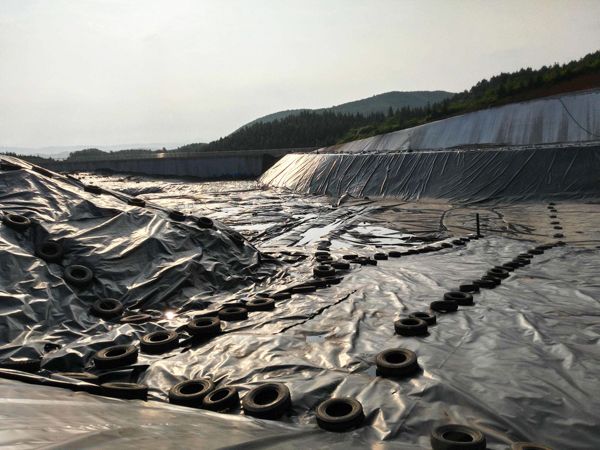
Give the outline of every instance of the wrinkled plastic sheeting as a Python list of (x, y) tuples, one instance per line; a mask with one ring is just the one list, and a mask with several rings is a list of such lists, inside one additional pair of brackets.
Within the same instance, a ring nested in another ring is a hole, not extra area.
[[(284, 422), (249, 420), (241, 416), (221, 414), (175, 406), (160, 402), (125, 401), (92, 396), (85, 394), (31, 385), (0, 379), (2, 425), (0, 423), (0, 444), (11, 449), (49, 448), (78, 450), (84, 448), (159, 448), (163, 449), (202, 448), (242, 448), (246, 449), (319, 448), (346, 449), (350, 446), (368, 448), (371, 444), (358, 434), (345, 437), (332, 433), (324, 433), (317, 429), (309, 429)], [(406, 444), (401, 448), (419, 450), (422, 446)], [(387, 448), (387, 443), (379, 443), (376, 448)], [(389, 448), (397, 448), (397, 444), (390, 444)]]
[[(59, 178), (48, 179), (28, 170), (0, 173), (2, 211), (22, 212), (35, 220), (34, 228), (21, 235), (0, 225), (1, 262), (0, 281), (3, 330), (1, 358), (40, 355), (43, 369), (29, 380), (46, 384), (56, 371), (90, 370), (112, 380), (140, 382), (149, 386), (149, 402), (115, 400), (53, 387), (0, 380), (0, 443), (16, 448), (138, 448), (142, 446), (181, 448), (196, 446), (208, 448), (429, 448), (429, 434), (435, 426), (450, 422), (466, 424), (485, 432), (490, 450), (504, 450), (513, 441), (539, 441), (557, 449), (595, 449), (600, 439), (600, 399), (597, 395), (600, 359), (598, 316), (600, 257), (600, 217), (597, 204), (574, 203), (557, 205), (566, 235), (578, 244), (553, 248), (534, 258), (531, 264), (516, 271), (494, 290), (485, 290), (475, 296), (475, 305), (440, 317), (427, 336), (410, 338), (394, 335), (393, 321), (401, 315), (428, 308), (430, 302), (533, 246), (532, 241), (550, 241), (552, 230), (541, 227), (521, 227), (516, 239), (497, 236), (490, 229), (485, 238), (436, 252), (380, 261), (377, 266), (354, 266), (338, 285), (278, 302), (275, 311), (253, 312), (246, 321), (225, 323), (225, 333), (206, 342), (186, 343), (164, 355), (141, 355), (132, 369), (101, 372), (89, 363), (94, 352), (113, 343), (137, 345), (141, 336), (156, 329), (183, 330), (189, 317), (291, 282), (279, 271), (310, 273), (312, 266), (305, 262), (289, 265), (261, 262), (254, 247), (226, 238), (234, 232), (220, 225), (210, 233), (196, 229), (192, 222), (172, 224), (160, 207), (139, 212), (118, 199), (119, 194), (96, 196), (82, 192), (77, 182)], [(239, 409), (223, 415), (166, 404), (169, 389), (178, 382), (193, 377), (210, 377), (218, 385), (237, 385), (241, 396), (264, 381), (285, 382), (292, 395), (292, 410), (277, 422), (244, 417)], [(77, 262), (91, 257), (99, 279), (88, 292), (70, 288), (62, 281), (60, 265), (47, 265), (32, 255), (32, 243), (41, 232), (62, 238)], [(366, 417), (363, 427), (342, 434), (323, 432), (315, 425), (315, 406), (330, 397), (353, 396), (362, 403)], [(137, 325), (112, 323), (90, 316), (87, 311), (93, 298), (115, 292), (134, 310), (173, 311), (175, 316)], [(374, 359), (379, 351), (396, 347), (410, 348), (418, 355), (421, 372), (404, 380), (376, 377)], [(502, 219), (527, 216), (533, 224), (547, 220), (546, 205), (530, 204), (521, 210), (516, 203)], [(199, 264), (215, 268), (211, 274), (178, 286), (179, 276), (189, 279), (185, 263), (202, 249)], [(162, 244), (144, 249), (149, 235)], [(156, 265), (167, 265), (176, 275), (167, 270), (154, 272)], [(250, 206), (260, 215), (258, 195)], [(348, 249), (340, 248), (331, 251), (336, 258)], [(468, 217), (457, 212), (452, 220)], [(144, 248), (136, 260), (130, 255)]]
[[(171, 220), (165, 210), (149, 203), (146, 208), (128, 206), (126, 201), (129, 197), (118, 193), (97, 195), (84, 191), (82, 185), (72, 179), (56, 175), (51, 178), (26, 169), (0, 172), (0, 210), (4, 213), (19, 213), (32, 220), (32, 226), (23, 234), (0, 224), (0, 283), (2, 306), (0, 317), (0, 342), (11, 343), (0, 348), (0, 359), (11, 357), (36, 357), (44, 353), (44, 346), (61, 345), (77, 337), (109, 331), (109, 326), (90, 314), (90, 305), (99, 298), (117, 298), (130, 313), (146, 312), (162, 317), (167, 310), (207, 307), (214, 293), (233, 292), (273, 275), (278, 267), (273, 262), (261, 264), (261, 254), (235, 231), (218, 224), (212, 229), (199, 228), (190, 216), (183, 222)], [(91, 287), (79, 289), (70, 286), (63, 281), (63, 268), (72, 264), (82, 264), (91, 268), (95, 276)], [(58, 240), (66, 251), (62, 264), (48, 264), (35, 255), (35, 247), (48, 239)], [(68, 355), (68, 366), (82, 366), (87, 355), (63, 350), (62, 355)], [(122, 325), (120, 330), (113, 329), (103, 341), (116, 339), (121, 332), (131, 332), (131, 325)], [(25, 337), (30, 343), (27, 348), (20, 347)], [(55, 326), (52, 336), (46, 332)]]
[[(536, 258), (529, 267), (518, 271), (497, 288), (476, 295), (476, 305), (442, 317), (426, 338), (403, 338), (393, 334), (393, 316), (425, 308), (429, 301), (463, 280), (473, 279), (486, 269), (528, 248), (525, 242), (491, 238), (467, 244), (466, 248), (391, 260), (352, 271), (340, 286), (278, 304), (288, 317), (275, 320), (266, 313), (258, 320), (264, 324), (256, 330), (226, 334), (197, 349), (156, 358), (139, 381), (149, 384), (153, 400), (164, 400), (169, 387), (184, 378), (207, 375), (221, 383), (238, 385), (242, 392), (264, 380), (285, 382), (292, 394), (293, 410), (277, 424), (234, 415), (221, 415), (135, 401), (125, 402), (100, 398), (90, 399), (88, 394), (2, 382), (1, 426), (3, 441), (30, 447), (42, 443), (60, 448), (109, 447), (135, 447), (153, 438), (155, 446), (188, 447), (194, 438), (208, 448), (231, 447), (245, 443), (251, 447), (316, 447), (334, 442), (352, 448), (428, 448), (428, 434), (434, 426), (449, 421), (471, 425), (485, 432), (490, 449), (505, 449), (512, 440), (536, 440), (557, 449), (594, 449), (599, 439), (600, 401), (597, 395), (597, 377), (600, 372), (597, 312), (600, 287), (595, 276), (600, 269), (598, 250), (556, 248)], [(333, 436), (316, 428), (313, 410), (320, 401), (331, 396), (355, 396), (363, 405), (367, 418), (364, 426), (352, 432)], [(416, 351), (423, 372), (404, 381), (375, 377), (373, 358), (381, 349), (400, 346)]]
[(509, 201), (534, 200), (548, 198), (598, 198), (600, 194), (600, 146), (573, 148), (553, 148), (445, 151), (375, 154), (289, 154), (279, 161), (261, 177), (260, 182), (271, 187), (285, 188), (299, 192), (340, 197), (347, 193), (356, 197), (393, 197), (407, 200), (430, 199), (443, 199), (464, 203), (494, 200)]
[(386, 152), (411, 149), (416, 150), (441, 149), (461, 146), (496, 145), (512, 146), (550, 144), (565, 142), (580, 142), (600, 140), (600, 90), (596, 89), (496, 107), (465, 114), (407, 129), (341, 144), (326, 148), (325, 152), (351, 153), (366, 152)]

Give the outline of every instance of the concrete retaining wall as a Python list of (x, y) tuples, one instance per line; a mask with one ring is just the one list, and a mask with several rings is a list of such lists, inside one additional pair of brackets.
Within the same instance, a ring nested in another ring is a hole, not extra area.
[(214, 152), (187, 156), (156, 158), (91, 160), (68, 161), (54, 161), (43, 164), (47, 168), (51, 170), (61, 172), (109, 170), (117, 172), (167, 176), (189, 176), (208, 180), (215, 179), (242, 179), (257, 178), (283, 156), (294, 149), (284, 149), (286, 150), (244, 151)]

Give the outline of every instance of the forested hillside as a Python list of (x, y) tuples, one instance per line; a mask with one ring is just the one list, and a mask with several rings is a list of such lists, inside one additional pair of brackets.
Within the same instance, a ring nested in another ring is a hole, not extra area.
[(366, 116), (359, 114), (344, 114), (327, 111), (319, 113), (304, 111), (297, 115), (288, 116), (272, 122), (258, 123), (240, 129), (228, 136), (199, 147), (195, 144), (181, 147), (177, 151), (203, 151), (226, 150), (288, 148), (300, 148), (333, 145), (350, 129), (363, 127), (369, 124), (382, 122), (385, 118), (385, 114), (377, 113)]
[(421, 107), (441, 101), (455, 94), (445, 91), (411, 91), (405, 92), (393, 91), (346, 103), (330, 107), (315, 109), (297, 109), (281, 111), (261, 117), (243, 126), (246, 127), (261, 122), (270, 122), (303, 112), (333, 112), (345, 114), (356, 114), (369, 115), (375, 113), (386, 113), (391, 109), (394, 111), (406, 107)]
[(370, 115), (304, 111), (296, 115), (289, 116), (266, 123), (257, 123), (244, 127), (225, 137), (206, 145), (193, 144), (183, 147), (187, 151), (200, 151), (325, 146), (402, 129), (451, 116), (507, 103), (531, 99), (559, 93), (591, 88), (600, 87), (600, 51), (587, 55), (579, 60), (560, 65), (545, 66), (536, 70), (528, 68), (511, 73), (502, 73), (489, 79), (482, 80), (471, 88), (439, 102), (422, 107), (405, 107), (396, 109), (390, 108), (385, 114), (379, 113)]

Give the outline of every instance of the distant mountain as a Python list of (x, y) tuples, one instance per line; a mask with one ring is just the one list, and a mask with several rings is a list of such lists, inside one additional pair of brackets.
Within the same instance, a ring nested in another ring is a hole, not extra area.
[(432, 105), (445, 99), (451, 97), (454, 93), (443, 91), (392, 91), (367, 98), (329, 107), (317, 109), (295, 109), (282, 111), (266, 115), (248, 123), (240, 128), (243, 128), (258, 123), (266, 123), (308, 111), (315, 112), (331, 111), (336, 113), (353, 114), (357, 113), (367, 115), (374, 113), (387, 113), (390, 108), (395, 111), (404, 107), (425, 107), (428, 103)]

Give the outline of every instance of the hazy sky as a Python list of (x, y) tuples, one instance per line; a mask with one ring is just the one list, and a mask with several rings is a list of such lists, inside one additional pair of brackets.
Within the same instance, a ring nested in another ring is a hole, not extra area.
[(328, 106), (393, 90), (464, 90), (479, 80), (498, 73), (576, 59), (600, 48), (600, 0), (518, 1), (277, 0), (0, 0), (0, 146), (48, 146), (53, 145), (207, 141), (225, 135), (256, 117), (282, 109)]

